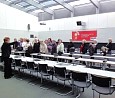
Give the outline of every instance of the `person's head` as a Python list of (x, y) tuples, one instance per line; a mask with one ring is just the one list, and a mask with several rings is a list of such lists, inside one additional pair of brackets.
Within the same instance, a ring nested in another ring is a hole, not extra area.
[(97, 40), (95, 38), (93, 41), (93, 44), (97, 44)]
[(72, 39), (69, 39), (70, 42), (72, 42)]
[(108, 39), (109, 43), (112, 43), (112, 38), (110, 38)]
[(39, 41), (36, 39), (34, 39), (34, 43), (37, 43)]
[(84, 38), (82, 41), (82, 44), (86, 43), (86, 40)]
[(26, 42), (29, 43), (29, 39), (26, 39)]
[(47, 42), (48, 40), (48, 43), (52, 42), (52, 39), (50, 38), (48, 38)]
[(10, 38), (9, 37), (5, 37), (4, 39), (4, 43), (9, 43), (10, 42)]
[(45, 40), (44, 43), (47, 44), (48, 44), (48, 40)]
[(52, 40), (52, 44), (56, 44), (56, 41), (54, 40)]
[(92, 42), (90, 42), (89, 45), (90, 47), (92, 44)]
[(23, 38), (23, 42), (27, 42), (27, 39), (25, 38)]
[(58, 44), (62, 43), (62, 40), (60, 39), (58, 39)]
[(23, 42), (23, 38), (20, 38), (20, 42)]
[(18, 41), (16, 40), (18, 39), (14, 38), (14, 42)]

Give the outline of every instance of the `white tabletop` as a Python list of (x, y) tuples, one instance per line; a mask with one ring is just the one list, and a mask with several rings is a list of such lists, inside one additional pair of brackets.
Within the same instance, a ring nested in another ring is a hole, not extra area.
[[(88, 57), (92, 57), (97, 58), (95, 57), (106, 59), (115, 59), (115, 57), (111, 56), (107, 56), (95, 55), (91, 56), (87, 54), (71, 54), (74, 56), (81, 56)], [(72, 55), (69, 53), (63, 53), (66, 55)], [(112, 53), (111, 55), (113, 55)], [(115, 54), (114, 53), (114, 55), (115, 55)]]
[(81, 58), (75, 59), (78, 61), (83, 61), (96, 63), (104, 63), (103, 60), (99, 60), (91, 59)]
[(69, 70), (77, 72), (84, 72), (85, 73), (97, 75), (105, 77), (110, 77), (114, 79), (115, 79), (115, 72), (108, 71), (96, 69), (89, 68), (83, 67), (71, 66), (72, 67), (67, 67), (67, 70)]
[(63, 56), (56, 56), (48, 54), (42, 54), (38, 55), (38, 53), (33, 53), (30, 55), (34, 56), (38, 56), (47, 57), (57, 58), (70, 60), (75, 60), (75, 57), (71, 57)]
[(64, 53), (64, 55), (68, 55), (77, 56), (82, 56), (89, 57), (91, 55), (83, 54), (79, 53), (79, 54), (76, 53), (72, 54), (68, 53)]
[[(53, 66), (62, 67), (66, 67), (67, 70), (78, 72), (84, 72), (90, 74), (98, 75), (106, 77), (110, 77), (115, 79), (115, 72), (108, 71), (96, 69), (88, 68), (84, 67), (86, 66), (79, 65), (73, 66), (73, 64), (66, 63), (53, 61), (44, 60), (38, 61), (34, 61), (34, 58), (30, 57), (19, 56), (19, 58), (15, 58), (16, 55), (12, 55), (9, 57), (16, 59), (20, 59), (25, 62), (28, 61), (33, 62), (33, 60), (35, 64), (48, 64), (49, 67), (55, 67)], [(90, 59), (78, 58), (80, 59), (76, 59), (82, 61), (97, 62), (103, 63), (103, 61), (102, 60), (98, 60)], [(109, 61), (106, 62), (108, 63), (115, 64), (115, 62)]]
[(71, 64), (65, 65), (68, 63), (58, 63), (54, 61), (37, 61), (36, 64), (48, 64), (49, 67), (55, 67), (53, 66), (62, 67), (66, 67), (67, 70), (77, 72), (81, 72), (91, 74), (102, 76), (106, 77), (110, 77), (115, 79), (115, 72), (108, 71), (96, 69), (88, 68), (84, 67), (86, 66), (78, 65), (74, 66)]

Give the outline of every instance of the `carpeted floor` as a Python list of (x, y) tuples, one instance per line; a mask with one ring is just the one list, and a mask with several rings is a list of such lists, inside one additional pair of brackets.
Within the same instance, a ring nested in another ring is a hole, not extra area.
[[(55, 93), (55, 89), (54, 88), (52, 89), (46, 90), (45, 88), (45, 90), (41, 88), (40, 87), (40, 82), (39, 79), (37, 83), (37, 81), (35, 82), (31, 82), (29, 83), (30, 80), (28, 79), (24, 79), (24, 80), (20, 78), (15, 77), (15, 76), (10, 79), (4, 79), (3, 74), (4, 73), (0, 71), (0, 98), (75, 98), (75, 96), (68, 95), (66, 96), (61, 96)], [(85, 89), (85, 92), (79, 97), (82, 98), (92, 98), (92, 92), (91, 87), (87, 89)], [(101, 98), (115, 98), (115, 91), (112, 95), (108, 96), (103, 96), (102, 94)], [(96, 92), (95, 94), (95, 98), (98, 98), (98, 94)]]

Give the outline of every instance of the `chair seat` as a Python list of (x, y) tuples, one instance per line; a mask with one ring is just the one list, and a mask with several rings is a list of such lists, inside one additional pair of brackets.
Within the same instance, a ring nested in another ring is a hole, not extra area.
[(80, 81), (74, 81), (74, 85), (76, 85), (78, 87), (82, 88), (86, 88), (90, 86), (91, 84), (91, 82), (89, 80), (86, 84), (86, 82), (80, 82), (82, 81), (78, 82)]
[(48, 74), (53, 75), (54, 75), (54, 72), (50, 70), (49, 69)]
[(103, 87), (96, 86), (92, 88), (92, 89), (101, 94), (108, 95), (113, 93), (115, 89), (115, 88)]
[(98, 66), (92, 66), (89, 68), (98, 69), (102, 69), (102, 67)]
[(66, 79), (65, 77), (57, 76), (55, 77), (63, 81), (68, 80), (70, 80), (70, 75), (66, 75)]
[(39, 72), (41, 75), (46, 76), (50, 76), (50, 74), (48, 73), (43, 72)]

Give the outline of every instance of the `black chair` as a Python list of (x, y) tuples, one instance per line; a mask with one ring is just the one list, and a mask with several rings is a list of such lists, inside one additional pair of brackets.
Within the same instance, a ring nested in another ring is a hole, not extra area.
[(105, 70), (115, 72), (115, 68), (105, 68)]
[(100, 94), (106, 95), (110, 95), (114, 92), (115, 88), (114, 86), (111, 86), (111, 78), (99, 76), (93, 75), (91, 75), (92, 79), (92, 86), (93, 94), (93, 98), (94, 98), (94, 92), (95, 90), (98, 94), (99, 92), (99, 98), (100, 98)]
[[(68, 81), (71, 80), (70, 78), (70, 74), (68, 73), (67, 72), (65, 67), (55, 67), (54, 65), (54, 75), (57, 79), (57, 86), (59, 84), (59, 80), (64, 82), (63, 86), (64, 84), (64, 89), (65, 87), (65, 81), (67, 81), (70, 83), (68, 84), (72, 84)], [(67, 95), (71, 93), (73, 91), (70, 91), (65, 94), (63, 94), (56, 92), (56, 93), (60, 95)], [(58, 91), (62, 90), (62, 88), (59, 90)]]
[[(71, 72), (71, 76), (73, 84), (72, 82), (72, 84), (74, 89), (74, 86), (76, 91), (76, 86), (77, 88), (77, 92), (79, 93), (77, 98), (80, 96), (81, 92), (80, 88), (81, 89), (82, 88), (83, 89), (82, 92), (84, 92), (84, 88), (88, 88), (91, 84), (91, 82), (88, 78), (88, 74), (86, 73), (75, 72)], [(75, 91), (74, 91), (74, 92), (75, 92)]]
[[(37, 75), (38, 77), (38, 67), (35, 63), (34, 65), (34, 62), (31, 62), (27, 61), (26, 63), (28, 71), (30, 72), (30, 75), (34, 75), (36, 76)], [(34, 74), (34, 73), (35, 73), (36, 74)]]
[(102, 66), (98, 65), (92, 65), (94, 66), (90, 66), (90, 68), (97, 69), (102, 69)]
[[(115, 62), (115, 58), (108, 58), (107, 61), (111, 61)], [(107, 64), (108, 69), (109, 68), (114, 67), (110, 64)]]
[[(43, 83), (43, 76), (47, 77), (46, 79), (50, 79), (50, 76), (52, 76), (53, 77), (54, 72), (50, 70), (48, 70), (48, 67), (47, 64), (40, 64), (38, 65), (38, 70), (41, 75), (41, 83)], [(49, 77), (49, 78), (48, 78)]]
[(27, 68), (25, 64), (22, 64), (22, 63), (21, 59), (14, 59), (15, 66), (15, 70), (17, 68), (20, 73), (20, 71), (24, 72), (24, 68), (25, 70)]

